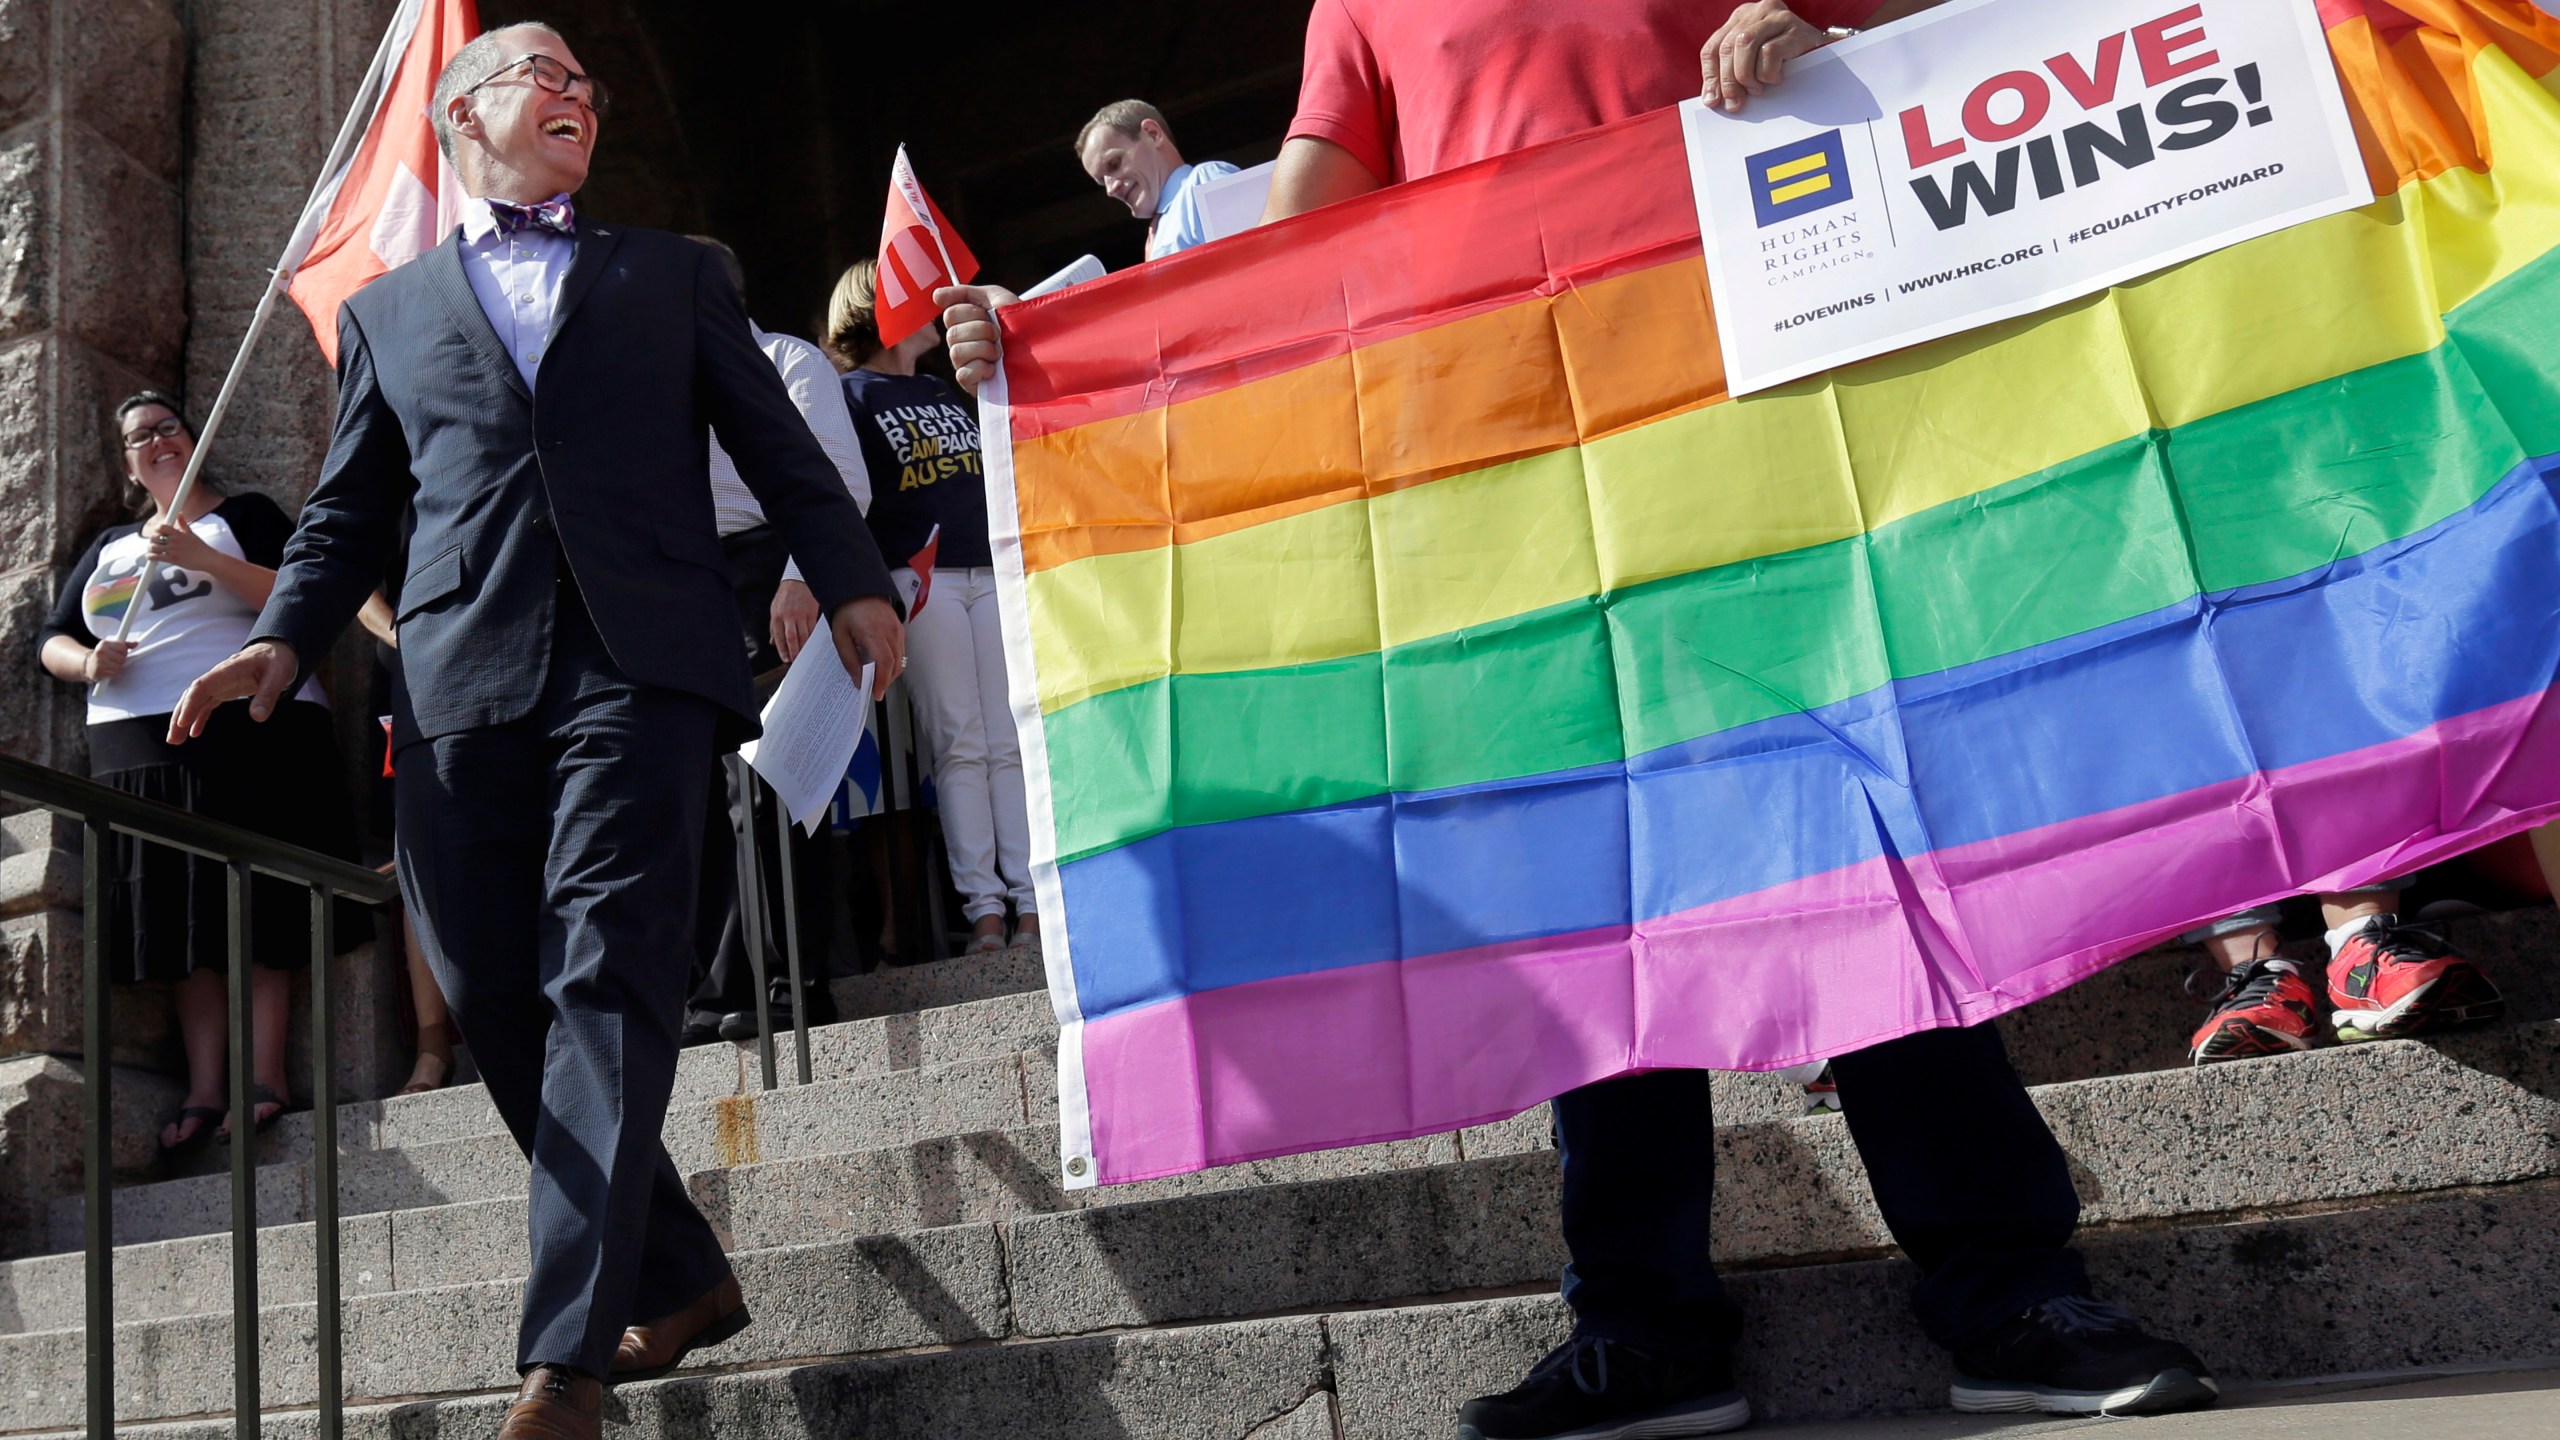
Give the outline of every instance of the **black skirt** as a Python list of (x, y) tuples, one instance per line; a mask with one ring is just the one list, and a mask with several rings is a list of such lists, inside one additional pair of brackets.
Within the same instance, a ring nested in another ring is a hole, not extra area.
[[(91, 775), (111, 787), (340, 858), (353, 860), (356, 850), (347, 784), (330, 715), (319, 703), (287, 701), (263, 724), (250, 720), (245, 700), (223, 705), (210, 716), (203, 735), (179, 747), (166, 744), (167, 715), (106, 722), (88, 727)], [(112, 975), (122, 980), (176, 980), (198, 969), (227, 969), (227, 879), (223, 864), (117, 834), (109, 873), (108, 918)], [(251, 890), (252, 963), (279, 969), (304, 968), (310, 961), (308, 889), (260, 874)], [(351, 917), (342, 906), (337, 923), (344, 944), (366, 938), (348, 927)]]

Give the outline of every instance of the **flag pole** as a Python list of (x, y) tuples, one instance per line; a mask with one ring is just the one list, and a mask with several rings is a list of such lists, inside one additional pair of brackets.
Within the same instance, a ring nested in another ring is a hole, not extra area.
[[(245, 367), (290, 280), (315, 239), (320, 213), (317, 204), (336, 178), (379, 103), (396, 36), (413, 29), (423, 0), (403, 0), (388, 26), (293, 231), (263, 291), (240, 344), (196, 439), (189, 464), (171, 501), (170, 514), (182, 516)], [(120, 642), (127, 640), (160, 564), (147, 558), (113, 639)], [(112, 682), (98, 681), (93, 690)]]
[(930, 201), (924, 193), (901, 142), (897, 157), (897, 173), (903, 188), (912, 188), (914, 193), (909, 197), (909, 205), (933, 239), (943, 274), (953, 286), (964, 283), (958, 275), (945, 244)]
[(932, 219), (929, 208), (925, 214), (925, 226), (933, 237), (942, 268), (951, 285), (956, 286), (964, 283), (958, 276), (938, 226)]

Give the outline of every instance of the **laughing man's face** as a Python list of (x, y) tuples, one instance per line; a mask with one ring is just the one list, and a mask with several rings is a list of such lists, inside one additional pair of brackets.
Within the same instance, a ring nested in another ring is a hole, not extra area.
[[(555, 194), (577, 192), (588, 175), (599, 126), (589, 87), (572, 84), (567, 94), (547, 90), (537, 83), (530, 63), (520, 62), (502, 71), (470, 96), (492, 162), (526, 180), (528, 193), (514, 198), (537, 201)], [(542, 30), (526, 28), (505, 32), (500, 47), (511, 61), (524, 56), (545, 56), (572, 74), (584, 73), (564, 41)]]

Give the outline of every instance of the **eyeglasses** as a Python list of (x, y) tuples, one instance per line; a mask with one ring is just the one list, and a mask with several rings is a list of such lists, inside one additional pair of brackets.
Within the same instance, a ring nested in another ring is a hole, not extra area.
[(173, 439), (185, 433), (185, 426), (179, 418), (171, 417), (155, 424), (127, 434), (123, 438), (123, 447), (129, 451), (144, 448), (158, 440)]
[(609, 109), (609, 94), (603, 82), (590, 75), (572, 71), (555, 58), (537, 53), (528, 53), (503, 64), (489, 75), (461, 93), (467, 96), (521, 68), (539, 88), (552, 93), (567, 95), (573, 86), (585, 86), (589, 107), (600, 116)]

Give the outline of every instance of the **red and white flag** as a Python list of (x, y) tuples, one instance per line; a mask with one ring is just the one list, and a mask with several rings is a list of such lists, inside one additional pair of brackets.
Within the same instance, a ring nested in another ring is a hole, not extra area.
[(879, 250), (875, 318), (882, 345), (893, 346), (940, 315), (931, 298), (937, 287), (969, 281), (978, 272), (977, 260), (919, 184), (902, 144), (895, 158)]
[(461, 190), (437, 145), (430, 113), (434, 83), (449, 59), (480, 31), (474, 0), (401, 0), (366, 83), (377, 88), (364, 133), (337, 171), (321, 178), (282, 261), (291, 276), (289, 293), (310, 319), (323, 351), (336, 362), (337, 310), (357, 289), (440, 243), (458, 220)]
[(935, 564), (938, 555), (939, 527), (938, 522), (931, 529), (924, 543), (908, 561), (908, 566), (918, 578), (918, 587), (908, 606), (907, 620), (911, 623), (926, 605), (930, 593)]

